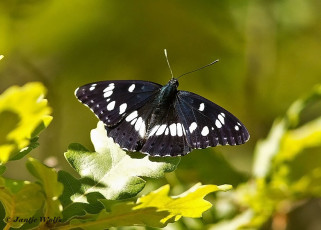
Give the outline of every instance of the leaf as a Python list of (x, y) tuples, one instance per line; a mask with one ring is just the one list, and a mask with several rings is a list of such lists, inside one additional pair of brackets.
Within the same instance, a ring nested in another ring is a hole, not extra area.
[(54, 168), (49, 168), (33, 158), (29, 158), (26, 164), (28, 169), (32, 175), (36, 177), (39, 181), (40, 185), (42, 186), (45, 197), (45, 207), (44, 216), (53, 218), (62, 216), (61, 211), (62, 211), (62, 207), (58, 198), (62, 193), (63, 189), (63, 185), (57, 180), (58, 178), (57, 173)]
[(8, 89), (2, 94), (0, 96), (0, 153), (1, 151), (0, 162), (3, 164), (19, 155), (16, 159), (22, 157), (29, 152), (32, 148), (36, 147), (35, 143), (33, 142), (38, 134), (50, 124), (52, 117), (50, 116), (51, 110), (47, 105), (47, 100), (42, 98), (46, 92), (45, 87), (40, 83), (33, 82), (35, 83), (29, 83), (22, 87), (13, 86)]
[(169, 215), (165, 218), (160, 221), (163, 223), (165, 223), (172, 218), (176, 221), (180, 219), (182, 216), (186, 217), (197, 218), (202, 216), (202, 213), (209, 209), (212, 205), (211, 203), (203, 199), (207, 194), (218, 191), (226, 191), (232, 189), (232, 185), (223, 185), (219, 186), (215, 185), (201, 185), (199, 182), (187, 191), (183, 193), (178, 196), (173, 197), (169, 197), (168, 195), (170, 187), (166, 185), (151, 193), (138, 199), (137, 203), (140, 204), (133, 209), (141, 209), (139, 208), (155, 207), (159, 211), (168, 211)]
[(307, 148), (316, 147), (321, 146), (321, 117), (314, 120), (296, 129), (288, 131), (284, 135), (282, 139), (282, 143), (281, 148), (279, 152), (275, 158), (275, 164), (280, 163), (283, 161), (287, 161), (292, 160), (296, 157), (298, 153)]
[(210, 208), (212, 205), (203, 199), (209, 193), (217, 191), (225, 191), (231, 189), (231, 185), (224, 185), (220, 186), (212, 185), (206, 185), (196, 184), (192, 188), (178, 196), (172, 197), (168, 197), (169, 185), (164, 186), (157, 190), (137, 200), (136, 204), (132, 202), (123, 202), (112, 205), (110, 201), (105, 199), (99, 201), (104, 204), (104, 208), (100, 213), (92, 215), (87, 214), (81, 218), (71, 220), (70, 225), (58, 227), (57, 230), (76, 228), (94, 230), (107, 229), (105, 228), (115, 227), (139, 225), (143, 226), (156, 227), (160, 228), (165, 226), (170, 222), (178, 221), (182, 216), (195, 218), (197, 217), (201, 217), (203, 212)]
[(91, 152), (79, 144), (73, 144), (69, 146), (68, 151), (64, 154), (70, 165), (82, 176), (82, 183), (80, 189), (75, 189), (72, 198), (72, 202), (77, 202), (88, 203), (86, 195), (90, 193), (97, 192), (101, 194), (107, 199), (120, 199), (133, 197), (144, 188), (146, 182), (140, 177), (145, 177), (156, 178), (164, 176), (164, 172), (169, 172), (174, 171), (181, 158), (154, 158), (143, 155), (133, 154), (127, 154), (118, 145), (114, 143), (112, 139), (107, 137), (106, 131), (102, 122), (98, 122), (97, 128), (91, 131), (91, 138), (96, 152)]
[(32, 183), (25, 181), (19, 181), (7, 179), (0, 177), (0, 200), (5, 210), (7, 227), (20, 228), (25, 222), (13, 222), (17, 217), (29, 219), (31, 217), (40, 209), (44, 201), (44, 198), (41, 187), (37, 184)]
[(284, 119), (276, 119), (278, 120), (274, 121), (273, 125), (266, 139), (258, 141), (254, 151), (254, 159), (253, 170), (253, 175), (258, 178), (263, 178), (267, 176), (270, 172), (272, 167), (272, 161), (275, 156), (278, 152), (280, 148), (281, 139), (286, 131), (287, 127), (286, 123)]
[(82, 178), (78, 180), (76, 179), (68, 173), (64, 171), (58, 171), (58, 181), (64, 184), (64, 188), (63, 193), (60, 198), (60, 200), (64, 208), (62, 213), (63, 215), (63, 221), (66, 221), (73, 217), (78, 216), (82, 216), (86, 214), (86, 212), (91, 213), (98, 213), (104, 208), (102, 204), (99, 200), (105, 198), (99, 193), (93, 193), (85, 194), (86, 199), (88, 203), (76, 202), (71, 201), (75, 193), (82, 194), (82, 184), (87, 183), (86, 178)]
[(124, 202), (115, 205), (112, 207), (111, 212), (107, 212), (104, 208), (99, 214), (95, 215), (88, 215), (86, 219), (75, 219), (71, 221), (69, 226), (64, 228), (58, 228), (58, 230), (74, 228), (79, 228), (87, 230), (99, 230), (108, 228), (112, 227), (129, 226), (138, 225), (156, 227), (163, 227), (166, 225), (160, 221), (169, 214), (165, 211), (157, 211), (156, 208), (147, 208), (135, 209), (136, 204), (132, 202)]
[(296, 127), (299, 122), (299, 118), (302, 111), (310, 105), (320, 100), (321, 100), (321, 85), (316, 85), (311, 91), (308, 95), (302, 97), (293, 102), (287, 111), (286, 116), (286, 118), (288, 122), (291, 127)]

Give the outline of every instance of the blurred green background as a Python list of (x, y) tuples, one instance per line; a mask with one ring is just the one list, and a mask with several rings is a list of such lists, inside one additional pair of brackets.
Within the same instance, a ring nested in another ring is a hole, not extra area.
[[(31, 81), (41, 81), (48, 89), (47, 97), (52, 108), (54, 120), (47, 130), (40, 136), (40, 147), (30, 154), (44, 160), (53, 157), (58, 161), (51, 166), (68, 170), (68, 166), (62, 154), (70, 143), (77, 142), (91, 148), (89, 133), (96, 125), (97, 119), (87, 108), (79, 103), (74, 96), (74, 90), (83, 84), (100, 80), (127, 79), (147, 80), (165, 84), (171, 77), (163, 52), (164, 48), (168, 50), (169, 59), (175, 76), (179, 75), (209, 63), (218, 58), (220, 62), (211, 67), (180, 79), (180, 89), (194, 92), (208, 98), (236, 115), (247, 127), (251, 135), (250, 141), (245, 145), (234, 147), (227, 146), (195, 151), (182, 159), (177, 172), (180, 180), (188, 184), (197, 182), (219, 184), (225, 183), (236, 185), (244, 180), (250, 171), (253, 160), (253, 151), (257, 141), (266, 136), (275, 118), (284, 114), (289, 106), (294, 100), (310, 91), (316, 83), (320, 83), (321, 71), (321, 2), (317, 0), (243, 1), (193, 1), (189, 0), (163, 1), (67, 0), (0, 0), (0, 53), (5, 57), (0, 63), (0, 93), (12, 85), (21, 85)], [(28, 179), (23, 170), (15, 170), (21, 162), (8, 163), (8, 175), (15, 178)], [(319, 115), (321, 110), (319, 105), (304, 116), (306, 120)]]

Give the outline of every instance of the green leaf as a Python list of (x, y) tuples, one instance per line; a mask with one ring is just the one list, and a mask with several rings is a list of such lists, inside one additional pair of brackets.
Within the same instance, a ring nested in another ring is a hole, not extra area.
[(316, 85), (311, 91), (308, 95), (302, 97), (293, 102), (287, 111), (286, 116), (286, 118), (288, 122), (290, 127), (296, 127), (299, 122), (300, 115), (305, 108), (306, 108), (313, 103), (317, 102), (317, 101), (321, 100), (321, 85)]
[(102, 204), (99, 200), (105, 198), (99, 193), (94, 193), (84, 194), (88, 203), (74, 202), (72, 200), (74, 194), (82, 194), (82, 184), (86, 184), (86, 178), (82, 178), (78, 180), (76, 179), (68, 173), (64, 171), (58, 171), (58, 181), (64, 184), (64, 188), (63, 193), (60, 198), (60, 200), (64, 208), (62, 213), (63, 215), (63, 221), (66, 221), (75, 216), (82, 216), (86, 214), (86, 212), (91, 213), (98, 213), (104, 208)]
[(0, 163), (4, 164), (9, 160), (21, 158), (31, 150), (36, 147), (35, 140), (34, 138), (45, 128), (50, 124), (52, 117), (50, 116), (51, 110), (47, 105), (47, 100), (42, 98), (46, 92), (45, 87), (40, 83), (29, 83), (22, 87), (13, 86), (8, 89), (2, 94), (0, 96), (0, 153), (1, 151), (0, 159)]
[(63, 189), (63, 185), (57, 180), (58, 178), (57, 173), (54, 168), (49, 168), (33, 158), (29, 158), (27, 163), (27, 167), (31, 174), (37, 178), (39, 182), (43, 189), (45, 196), (45, 207), (44, 216), (53, 218), (56, 217), (61, 217), (62, 206), (58, 198), (62, 193)]
[(179, 220), (182, 216), (185, 217), (197, 218), (202, 216), (202, 213), (212, 207), (211, 203), (203, 199), (207, 194), (218, 191), (226, 191), (232, 189), (232, 185), (223, 185), (219, 186), (215, 185), (201, 185), (199, 182), (187, 191), (177, 196), (173, 197), (168, 196), (169, 190), (170, 188), (168, 184), (151, 193), (138, 199), (137, 203), (139, 204), (135, 209), (154, 207), (159, 211), (168, 211), (169, 215), (165, 218), (160, 221), (165, 224), (170, 219), (174, 218), (175, 221)]
[(72, 197), (72, 202), (77, 202), (88, 203), (86, 195), (93, 192), (98, 192), (108, 199), (119, 199), (133, 197), (144, 188), (146, 182), (140, 177), (145, 177), (156, 178), (164, 176), (164, 172), (170, 172), (176, 169), (176, 167), (180, 160), (180, 157), (172, 158), (153, 158), (145, 155), (133, 154), (127, 154), (118, 145), (114, 143), (112, 139), (107, 137), (103, 122), (99, 122), (96, 129), (91, 131), (91, 138), (96, 152), (91, 152), (79, 144), (74, 144), (70, 145), (68, 150), (65, 154), (66, 159), (70, 164), (82, 177), (82, 184), (80, 189), (74, 189), (75, 193)]
[(32, 183), (25, 181), (18, 181), (7, 179), (0, 177), (0, 200), (5, 210), (6, 216), (5, 220), (7, 224), (7, 228), (9, 229), (9, 227), (18, 228), (22, 226), (25, 222), (13, 222), (17, 217), (29, 219), (31, 217), (40, 209), (44, 201), (44, 198), (41, 187), (37, 184)]

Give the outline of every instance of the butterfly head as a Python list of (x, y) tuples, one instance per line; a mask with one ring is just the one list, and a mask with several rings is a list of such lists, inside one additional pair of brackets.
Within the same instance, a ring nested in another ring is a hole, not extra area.
[(168, 85), (172, 86), (173, 87), (177, 88), (179, 85), (178, 79), (174, 78), (171, 78), (169, 82), (168, 81)]

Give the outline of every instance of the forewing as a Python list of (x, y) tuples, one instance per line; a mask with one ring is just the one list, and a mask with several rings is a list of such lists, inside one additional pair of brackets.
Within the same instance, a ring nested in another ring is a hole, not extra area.
[(132, 80), (117, 80), (113, 81), (105, 81), (88, 84), (80, 87), (76, 89), (75, 94), (79, 101), (81, 102), (91, 109), (100, 120), (105, 123), (106, 126), (110, 127), (114, 126), (131, 113), (151, 101), (158, 92), (161, 85), (152, 82)]
[(193, 148), (205, 148), (210, 146), (225, 145), (237, 145), (245, 143), (249, 138), (249, 133), (245, 127), (236, 117), (226, 110), (212, 102), (196, 94), (185, 91), (179, 91), (177, 97), (177, 101), (175, 105), (178, 116), (185, 129), (187, 143)]

